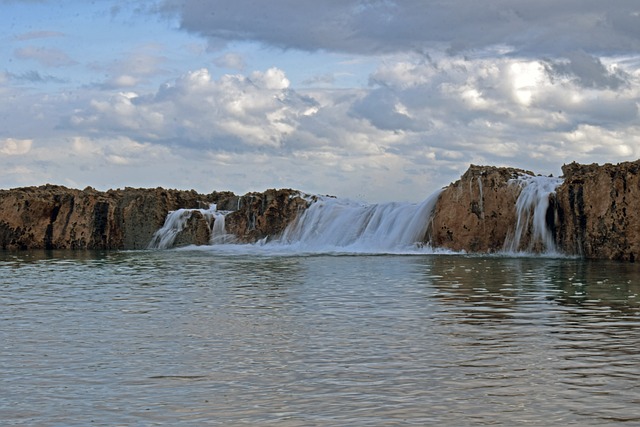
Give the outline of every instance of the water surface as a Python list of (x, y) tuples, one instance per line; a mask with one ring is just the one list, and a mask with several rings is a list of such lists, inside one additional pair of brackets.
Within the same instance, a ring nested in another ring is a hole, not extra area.
[(164, 425), (276, 425), (280, 426), (389, 425), (638, 425), (640, 421), (640, 268), (635, 264), (564, 259), (446, 255), (270, 255), (206, 250), (115, 252), (0, 252), (0, 419), (9, 426)]

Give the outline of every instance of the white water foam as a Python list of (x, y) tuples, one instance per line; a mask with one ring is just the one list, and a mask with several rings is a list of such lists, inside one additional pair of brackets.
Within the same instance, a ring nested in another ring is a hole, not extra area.
[(169, 212), (163, 226), (155, 232), (148, 246), (149, 249), (167, 249), (173, 247), (176, 237), (183, 231), (194, 212), (200, 212), (208, 223), (211, 231), (210, 244), (219, 244), (230, 243), (234, 241), (234, 236), (230, 235), (225, 232), (225, 217), (228, 211), (218, 211), (216, 204), (211, 204), (208, 209), (180, 209)]
[(164, 249), (172, 247), (176, 237), (184, 228), (188, 220), (192, 216), (192, 211), (188, 209), (177, 209), (179, 210), (169, 212), (162, 227), (155, 232), (148, 246), (149, 249)]
[[(454, 253), (448, 250), (433, 248), (423, 242), (440, 192), (436, 192), (420, 204), (395, 202), (376, 204), (365, 204), (348, 200), (322, 196), (309, 197), (310, 205), (299, 217), (286, 228), (282, 236), (273, 236), (253, 244), (235, 244), (235, 237), (225, 232), (225, 212), (217, 211), (215, 203), (208, 209), (180, 209), (169, 214), (163, 227), (155, 233), (149, 247), (162, 249), (172, 247), (177, 236), (184, 228), (194, 211), (199, 211), (209, 222), (212, 236), (209, 245), (187, 247), (191, 249), (208, 250), (228, 253), (297, 254), (338, 253), (357, 254)], [(534, 248), (541, 249), (544, 255), (558, 255), (551, 232), (546, 225), (546, 215), (549, 204), (549, 197), (562, 182), (560, 178), (524, 175), (510, 182), (523, 187), (516, 203), (517, 223), (514, 230), (505, 240), (503, 254), (515, 255), (534, 252)], [(532, 235), (527, 248), (521, 248), (521, 243), (528, 232)], [(478, 182), (482, 196), (481, 181)]]
[(563, 182), (563, 178), (558, 178), (542, 176), (523, 175), (518, 178), (509, 182), (513, 185), (518, 185), (523, 188), (516, 202), (516, 209), (517, 221), (515, 231), (505, 239), (504, 248), (506, 252), (516, 253), (522, 251), (521, 242), (526, 233), (530, 231), (531, 237), (525, 252), (533, 252), (535, 245), (541, 245), (542, 254), (557, 254), (553, 236), (547, 225), (546, 217), (549, 206), (549, 196), (555, 193), (557, 187)]
[(218, 211), (214, 208), (211, 212), (213, 216), (214, 221), (211, 227), (211, 237), (210, 242), (212, 245), (219, 244), (226, 244), (233, 243), (237, 240), (233, 235), (226, 233), (225, 224), (225, 217), (231, 211)]
[(299, 216), (285, 231), (279, 241), (274, 242), (275, 245), (288, 246), (302, 252), (390, 253), (401, 253), (424, 248), (424, 240), (429, 221), (439, 194), (439, 191), (420, 204), (395, 202), (369, 205), (342, 199), (321, 197)]
[[(425, 236), (435, 204), (440, 193), (438, 191), (420, 204), (395, 202), (378, 204), (365, 204), (343, 199), (321, 196), (309, 197), (310, 205), (302, 214), (287, 227), (281, 236), (262, 240), (253, 244), (235, 244), (224, 229), (224, 215), (220, 215), (214, 205), (207, 211), (199, 210), (204, 215), (214, 216), (211, 244), (206, 246), (189, 246), (188, 249), (209, 250), (230, 253), (308, 254), (327, 253), (379, 254), (422, 253), (451, 253), (447, 250), (434, 250), (424, 243)], [(171, 248), (179, 232), (183, 230), (193, 210), (179, 210), (169, 214), (164, 226), (155, 234), (148, 248)]]

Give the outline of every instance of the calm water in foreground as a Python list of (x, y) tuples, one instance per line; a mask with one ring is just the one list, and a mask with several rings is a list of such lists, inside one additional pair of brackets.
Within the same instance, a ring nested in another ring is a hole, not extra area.
[(0, 424), (10, 426), (276, 425), (280, 426), (487, 425), (640, 425), (640, 265), (565, 259), (489, 257), (454, 255), (329, 255), (299, 256), (217, 252), (213, 250), (173, 251), (0, 253)]

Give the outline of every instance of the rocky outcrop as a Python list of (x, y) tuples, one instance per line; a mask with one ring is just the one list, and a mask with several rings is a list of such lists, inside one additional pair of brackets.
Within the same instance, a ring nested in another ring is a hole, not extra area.
[[(563, 181), (535, 176), (532, 172), (521, 169), (471, 165), (463, 176), (440, 193), (427, 227), (425, 242), (434, 247), (468, 252), (487, 253), (502, 251), (556, 251), (585, 257), (635, 261), (640, 254), (640, 161), (619, 164), (591, 165), (568, 164), (563, 167)], [(165, 247), (208, 244), (217, 239), (221, 224), (215, 221), (224, 221), (223, 242), (250, 243), (279, 236), (310, 203), (309, 198), (292, 189), (269, 190), (238, 196), (230, 192), (199, 193), (192, 191), (128, 188), (103, 192), (92, 189), (76, 190), (58, 186), (45, 186), (0, 190), (0, 249), (145, 249), (163, 225), (170, 210), (179, 215), (177, 228), (171, 228), (170, 243)], [(554, 184), (552, 190), (531, 192), (541, 182)], [(529, 196), (534, 204), (522, 204)], [(208, 208), (213, 202), (217, 205), (217, 211)]]
[(269, 189), (262, 193), (255, 192), (240, 196), (230, 194), (217, 200), (215, 209), (181, 209), (171, 213), (160, 230), (153, 236), (150, 247), (161, 249), (180, 246), (231, 243), (251, 243), (279, 236), (301, 211), (307, 208), (309, 202), (296, 191), (289, 189)]
[[(532, 208), (519, 216), (516, 211), (516, 205), (524, 187), (517, 184), (522, 176), (533, 177), (533, 172), (518, 169), (472, 165), (461, 178), (444, 189), (436, 204), (425, 240), (434, 247), (442, 247), (457, 251), (488, 253), (506, 250), (524, 250), (536, 252), (554, 250), (569, 255), (576, 255), (593, 259), (609, 259), (635, 261), (640, 254), (640, 160), (618, 164), (590, 165), (570, 164), (563, 166), (563, 181), (548, 196), (538, 226), (544, 228), (550, 241), (543, 245), (536, 233)], [(509, 247), (508, 243), (516, 241), (515, 247)], [(523, 224), (517, 229), (519, 219)]]
[(193, 209), (189, 214), (184, 227), (176, 236), (173, 245), (208, 244), (211, 238), (212, 220), (204, 216), (199, 210), (208, 208), (214, 202), (222, 209), (236, 211), (226, 216), (227, 231), (235, 234), (239, 242), (253, 242), (266, 237), (279, 234), (308, 203), (293, 190), (268, 190), (263, 193), (250, 193), (244, 196), (237, 196), (230, 192), (215, 192), (208, 194), (200, 194), (194, 191), (128, 188), (103, 192), (97, 191), (89, 187), (83, 190), (71, 189), (62, 186), (47, 185), (43, 186), (0, 190), (0, 249), (137, 249), (146, 248), (156, 231), (162, 227), (169, 212), (181, 209)]
[(236, 237), (239, 242), (250, 243), (266, 238), (279, 236), (300, 212), (308, 207), (309, 201), (302, 197), (298, 191), (287, 189), (271, 189), (261, 193), (249, 193), (243, 196), (231, 199), (228, 203), (221, 203), (221, 207), (235, 208), (225, 219), (226, 231)]
[(522, 175), (533, 175), (532, 173), (521, 169), (471, 165), (461, 179), (451, 184), (442, 191), (436, 204), (427, 233), (427, 243), (435, 247), (445, 248), (456, 251), (481, 252), (489, 253), (502, 250), (508, 235), (513, 232), (517, 221), (515, 207), (521, 187), (511, 181)]
[(559, 219), (559, 225), (556, 231), (556, 241), (564, 252), (590, 258), (635, 261), (640, 254), (640, 160), (633, 162), (627, 162), (618, 164), (584, 165), (573, 163), (563, 166), (564, 183), (556, 190), (556, 202)]
[(179, 247), (191, 245), (206, 245), (210, 243), (212, 234), (213, 221), (197, 210), (191, 212), (185, 224), (185, 226), (177, 235), (173, 243), (172, 247)]
[(83, 190), (70, 189), (62, 186), (46, 185), (45, 186), (0, 190), (0, 249), (136, 249), (146, 247), (154, 232), (163, 225), (168, 211), (183, 207), (194, 208), (205, 206), (227, 193), (198, 194), (194, 191), (126, 188), (122, 190), (97, 191), (89, 187)]

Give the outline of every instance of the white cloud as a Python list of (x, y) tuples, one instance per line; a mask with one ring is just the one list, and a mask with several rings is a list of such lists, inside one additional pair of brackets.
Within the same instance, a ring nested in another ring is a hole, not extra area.
[(24, 155), (28, 153), (31, 149), (33, 141), (29, 139), (21, 139), (7, 138), (0, 143), (0, 154), (7, 155), (7, 156)]
[(49, 48), (32, 46), (27, 46), (25, 47), (19, 48), (14, 51), (14, 57), (21, 59), (29, 59), (34, 60), (44, 66), (51, 67), (64, 67), (72, 65), (76, 63), (73, 59), (71, 59), (67, 53), (57, 48), (47, 47)]
[[(424, 147), (438, 160), (453, 159), (461, 166), (474, 162), (525, 167), (544, 173), (558, 173), (560, 163), (574, 160), (575, 155), (588, 161), (615, 161), (630, 160), (639, 154), (634, 145), (640, 92), (640, 79), (633, 73), (627, 73), (627, 83), (614, 90), (605, 85), (585, 89), (580, 81), (573, 78), (559, 78), (548, 73), (545, 61), (510, 57), (466, 59), (457, 57), (444, 57), (427, 63), (419, 58), (410, 63), (387, 61), (372, 74), (374, 87), (365, 97), (353, 104), (352, 114), (367, 120), (378, 129), (403, 132), (403, 139), (387, 149), (398, 150), (408, 159)], [(579, 132), (580, 146), (573, 132)], [(402, 116), (398, 110), (397, 105), (402, 105)]]
[(582, 156), (587, 155), (604, 156), (604, 158), (624, 159), (625, 158), (640, 158), (640, 126), (631, 127), (625, 131), (604, 129), (604, 128), (586, 124), (582, 124), (573, 130), (564, 134), (564, 139), (575, 153)]
[(246, 68), (246, 64), (243, 56), (240, 54), (232, 52), (228, 52), (214, 59), (214, 64), (221, 68), (235, 69), (234, 70), (242, 71)]
[(106, 138), (97, 138), (75, 137), (71, 139), (71, 148), (73, 154), (85, 158), (104, 159), (109, 163), (117, 165), (132, 165), (144, 163), (163, 156), (167, 154), (169, 150), (165, 147), (154, 145), (147, 142), (143, 143), (136, 141), (126, 137)]
[[(637, 125), (640, 74), (627, 71), (627, 83), (614, 90), (606, 86), (585, 88), (574, 77), (549, 74), (546, 61), (512, 57), (485, 57), (468, 59), (443, 55), (426, 62), (422, 56), (402, 55), (398, 57), (386, 56), (372, 73), (369, 87), (348, 89), (296, 89), (281, 68), (215, 77), (206, 68), (187, 72), (153, 91), (88, 92), (73, 100), (62, 95), (25, 98), (3, 114), (27, 114), (35, 104), (47, 120), (31, 122), (37, 134), (33, 147), (25, 156), (11, 156), (30, 170), (41, 166), (41, 180), (57, 173), (85, 186), (144, 185), (192, 185), (186, 177), (200, 177), (200, 190), (227, 189), (243, 192), (278, 186), (379, 200), (397, 199), (418, 200), (458, 177), (471, 162), (522, 167), (542, 173), (558, 173), (561, 163), (573, 161), (622, 161), (640, 157)], [(2, 152), (26, 150), (26, 143), (10, 145), (5, 141)], [(54, 138), (69, 141), (66, 149), (57, 148)], [(22, 126), (19, 137), (26, 140), (30, 128)], [(82, 167), (70, 174), (74, 163)], [(5, 161), (6, 168), (19, 166)]]
[(233, 150), (256, 146), (279, 147), (286, 136), (295, 130), (298, 125), (298, 117), (309, 113), (314, 104), (311, 99), (304, 99), (287, 90), (289, 81), (281, 70), (273, 68), (263, 71), (254, 71), (249, 78), (239, 75), (225, 75), (216, 81), (206, 68), (189, 72), (174, 81), (163, 86), (154, 94), (137, 96), (127, 93), (116, 94), (107, 99), (94, 99), (88, 108), (73, 114), (68, 123), (73, 127), (99, 133), (124, 133), (136, 138), (195, 147)]
[[(5, 56), (18, 55), (0, 76), (0, 168), (4, 184), (55, 182), (102, 188), (130, 185), (245, 191), (284, 186), (375, 201), (394, 199), (420, 200), (457, 177), (472, 163), (523, 167), (541, 173), (559, 173), (562, 162), (628, 161), (639, 157), (640, 39), (636, 2), (624, 0), (613, 5), (579, 0), (529, 2), (508, 0), (434, 2), (430, 0), (313, 2), (273, 1), (248, 7), (248, 2), (169, 0), (161, 3), (170, 21), (147, 19), (157, 3), (133, 6), (112, 16), (108, 26), (97, 12), (91, 16), (96, 27), (109, 28), (125, 19), (117, 37), (104, 37), (105, 33), (82, 33), (82, 40), (67, 31), (66, 22), (42, 31), (32, 23), (15, 30), (16, 37), (6, 37)], [(52, 74), (45, 67), (70, 65), (71, 57), (84, 62)], [(86, 10), (109, 8), (89, 2)], [(36, 42), (46, 47), (26, 46)]]
[(164, 75), (167, 71), (164, 67), (169, 60), (164, 54), (166, 48), (160, 44), (156, 43), (147, 43), (132, 47), (125, 55), (109, 60), (93, 61), (88, 64), (89, 68), (95, 72), (105, 76), (104, 81), (97, 86), (108, 90), (115, 89), (117, 90), (130, 88), (145, 84), (153, 80), (155, 77)]
[(290, 84), (289, 80), (286, 78), (285, 73), (277, 68), (274, 67), (269, 69), (265, 72), (258, 71), (254, 71), (251, 75), (251, 80), (257, 85), (266, 89), (273, 90), (278, 90), (287, 89)]
[(515, 98), (521, 105), (528, 106), (531, 104), (539, 86), (545, 84), (546, 77), (544, 74), (544, 68), (539, 62), (535, 61), (529, 62), (515, 62), (510, 65), (510, 71)]
[(119, 75), (107, 82), (107, 85), (116, 88), (127, 88), (134, 87), (138, 84), (140, 80), (136, 77), (129, 75), (125, 74), (123, 75)]

